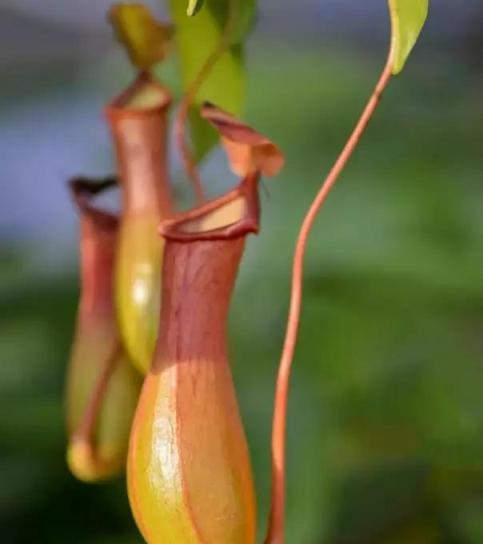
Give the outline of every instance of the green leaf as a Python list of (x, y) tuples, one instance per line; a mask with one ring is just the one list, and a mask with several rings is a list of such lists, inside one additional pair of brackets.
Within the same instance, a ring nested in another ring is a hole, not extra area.
[(118, 40), (125, 48), (134, 66), (141, 70), (149, 70), (156, 64), (164, 59), (168, 51), (173, 32), (171, 26), (160, 23), (153, 17), (149, 9), (141, 4), (131, 3), (133, 4), (115, 4), (108, 15)]
[(225, 25), (231, 10), (235, 20), (230, 37), (230, 43), (233, 45), (241, 44), (253, 28), (256, 16), (257, 4), (257, 0), (203, 0), (211, 11), (222, 29)]
[(235, 17), (229, 42), (230, 46), (214, 65), (198, 91), (189, 118), (195, 158), (200, 161), (218, 141), (217, 133), (203, 120), (199, 118), (199, 108), (204, 101), (210, 101), (237, 116), (241, 115), (245, 97), (245, 77), (243, 43), (252, 25), (256, 8), (256, 0), (203, 0), (203, 8), (197, 12), (196, 17), (188, 17), (186, 13), (186, 4), (177, 0), (169, 0), (170, 11), (176, 27), (175, 39), (179, 60), (183, 90), (189, 89), (209, 57), (219, 45), (230, 11), (230, 1), (232, 1)]
[(417, 40), (427, 18), (429, 7), (429, 0), (389, 0), (389, 7), (392, 25), (392, 52), (393, 64), (392, 71), (395, 75), (401, 72)]

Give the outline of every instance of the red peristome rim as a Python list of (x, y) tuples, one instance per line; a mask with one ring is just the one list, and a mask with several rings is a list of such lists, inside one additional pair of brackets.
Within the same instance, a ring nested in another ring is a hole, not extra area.
[[(259, 229), (260, 209), (258, 193), (258, 186), (259, 174), (245, 177), (237, 187), (228, 193), (194, 209), (177, 214), (174, 218), (161, 222), (160, 233), (165, 239), (182, 242), (229, 240), (241, 237), (251, 233), (258, 233)], [(246, 202), (245, 216), (232, 224), (222, 227), (203, 232), (184, 232), (180, 228), (188, 222), (199, 219), (241, 197), (244, 197)]]
[[(132, 84), (122, 93), (109, 104), (105, 109), (105, 113), (108, 119), (112, 121), (120, 118), (133, 117), (144, 117), (162, 113), (169, 108), (172, 102), (171, 94), (166, 87), (161, 84), (156, 80), (152, 76), (149, 72), (141, 72)], [(149, 108), (132, 108), (126, 105), (132, 98), (140, 88), (147, 84), (152, 85), (160, 90), (163, 94), (165, 98), (159, 105)]]

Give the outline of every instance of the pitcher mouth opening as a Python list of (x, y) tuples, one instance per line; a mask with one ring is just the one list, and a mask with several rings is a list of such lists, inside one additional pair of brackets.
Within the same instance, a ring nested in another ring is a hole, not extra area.
[(161, 113), (169, 107), (171, 103), (171, 95), (165, 87), (159, 83), (147, 72), (142, 72), (130, 86), (106, 108), (106, 113), (109, 119), (121, 116), (130, 116), (149, 115)]
[(162, 222), (159, 233), (166, 239), (181, 242), (228, 240), (245, 236), (250, 233), (258, 233), (259, 229), (260, 208), (258, 193), (258, 186), (259, 174), (254, 174), (244, 178), (237, 187), (228, 193), (212, 200), (190, 211), (179, 213), (173, 218)]

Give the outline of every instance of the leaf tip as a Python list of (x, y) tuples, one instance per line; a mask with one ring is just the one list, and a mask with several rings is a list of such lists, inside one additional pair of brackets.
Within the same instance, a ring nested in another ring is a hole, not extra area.
[(204, 1), (205, 0), (189, 0), (189, 1), (187, 9), (187, 13), (188, 17), (192, 17), (196, 15), (201, 9), (203, 7)]
[(392, 67), (393, 76), (401, 73), (411, 52), (415, 45), (423, 28), (427, 18), (429, 10), (429, 0), (388, 0), (392, 31), (391, 45)]

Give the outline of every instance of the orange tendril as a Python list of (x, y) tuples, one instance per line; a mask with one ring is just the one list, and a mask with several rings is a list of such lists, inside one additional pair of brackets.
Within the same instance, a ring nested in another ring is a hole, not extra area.
[(284, 538), (286, 454), (285, 450), (286, 434), (287, 408), (290, 378), (300, 321), (303, 287), (304, 261), (308, 239), (318, 214), (363, 135), (379, 103), (383, 93), (391, 78), (393, 51), (391, 47), (388, 59), (378, 82), (357, 124), (345, 146), (329, 173), (304, 219), (297, 241), (293, 261), (290, 305), (286, 333), (278, 373), (275, 395), (272, 434), (272, 472), (271, 511), (266, 544), (284, 544)]

